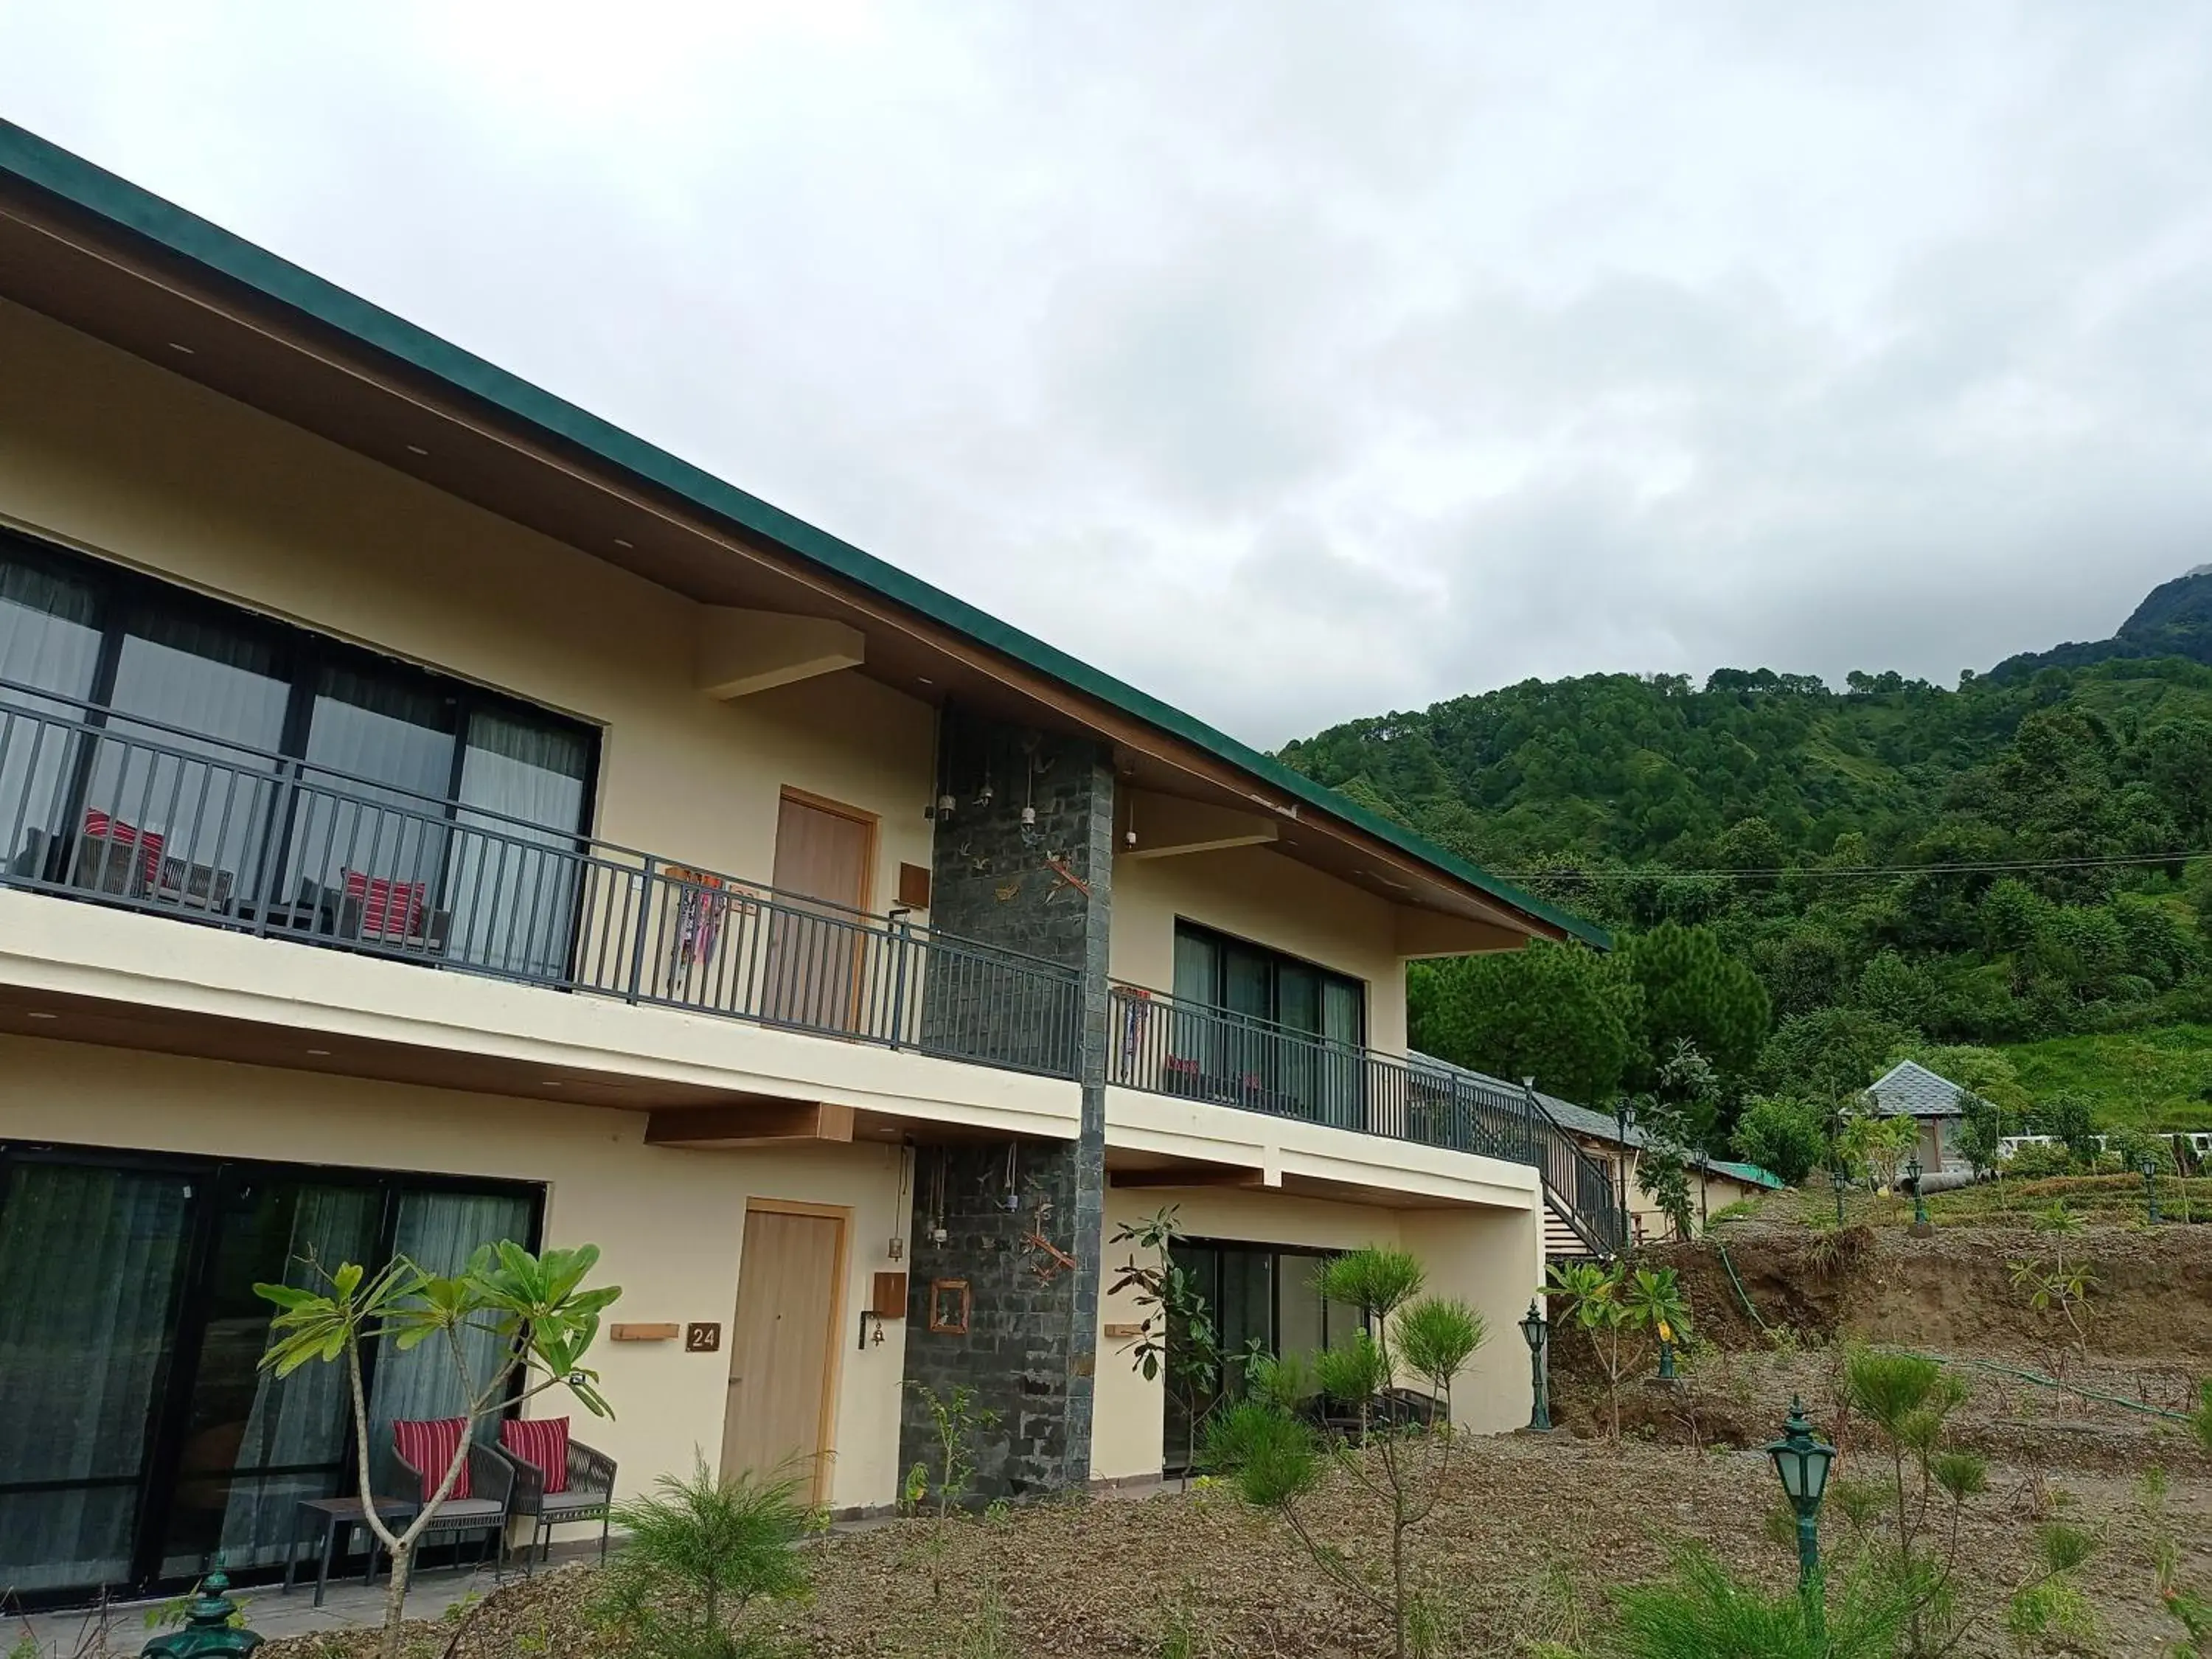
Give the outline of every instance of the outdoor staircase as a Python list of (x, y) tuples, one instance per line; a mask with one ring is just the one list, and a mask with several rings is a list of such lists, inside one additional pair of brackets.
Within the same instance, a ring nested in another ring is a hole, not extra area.
[(1557, 1200), (1547, 1190), (1544, 1224), (1544, 1244), (1546, 1262), (1587, 1259), (1594, 1255), (1590, 1245), (1564, 1213)]

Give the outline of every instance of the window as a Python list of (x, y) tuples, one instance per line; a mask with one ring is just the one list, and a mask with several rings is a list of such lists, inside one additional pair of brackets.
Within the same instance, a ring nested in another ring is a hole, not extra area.
[[(1275, 1358), (1305, 1358), (1344, 1342), (1364, 1323), (1356, 1306), (1325, 1300), (1316, 1285), (1318, 1273), (1330, 1258), (1328, 1253), (1269, 1245), (1211, 1240), (1186, 1240), (1172, 1246), (1172, 1261), (1185, 1271), (1213, 1316), (1224, 1372), (1210, 1398), (1198, 1401), (1201, 1414), (1225, 1394), (1234, 1399), (1243, 1386), (1243, 1357), (1254, 1346)], [(1164, 1466), (1170, 1471), (1188, 1468), (1193, 1449), (1189, 1404), (1170, 1389), (1165, 1409)], [(1172, 1326), (1167, 1335), (1171, 1353), (1184, 1334)]]
[(240, 919), (331, 930), (350, 901), (372, 919), (351, 931), (428, 955), (532, 976), (552, 976), (565, 968), (575, 895), (571, 860), (587, 820), (597, 738), (589, 728), (492, 692), (0, 532), (0, 866), (16, 876), (173, 902)]
[(1330, 1042), (1358, 1047), (1364, 1042), (1365, 983), (1292, 957), (1179, 920), (1176, 928), (1174, 994), (1179, 1001), (1269, 1023)]
[(1364, 982), (1289, 956), (1183, 921), (1176, 922), (1174, 997), (1184, 1016), (1178, 1023), (1174, 1049), (1178, 1059), (1198, 1068), (1200, 1091), (1215, 1097), (1225, 1091), (1243, 1103), (1354, 1127), (1362, 1123), (1365, 992)]

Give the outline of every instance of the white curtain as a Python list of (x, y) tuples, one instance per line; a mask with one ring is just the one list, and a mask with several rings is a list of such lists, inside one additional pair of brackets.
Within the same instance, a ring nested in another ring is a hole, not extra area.
[[(398, 882), (420, 883), (434, 893), (444, 869), (449, 832), (443, 820), (457, 741), (449, 701), (428, 688), (338, 666), (325, 666), (319, 675), (307, 740), (307, 780), (294, 817), (289, 871), (279, 888), (281, 897), (296, 902), (302, 878), (325, 889), (340, 887), (347, 869)], [(328, 767), (343, 777), (321, 775), (316, 767)], [(392, 786), (384, 790), (362, 779)], [(380, 805), (356, 805), (362, 797)]]
[(100, 643), (94, 596), (88, 586), (0, 554), (0, 680), (56, 692), (57, 699), (0, 686), (0, 859), (15, 875), (40, 877), (47, 836), (58, 831), (74, 739), (52, 720), (76, 720), (83, 712), (66, 700), (90, 696)]
[[(122, 646), (111, 703), (118, 713), (100, 740), (86, 806), (163, 838), (162, 854), (231, 874), (234, 892), (256, 891), (274, 798), (273, 763), (252, 751), (276, 750), (282, 738), (290, 684), (276, 674), (273, 648), (264, 641), (192, 616), (149, 611), (133, 618)], [(119, 717), (128, 713), (198, 735), (184, 736)], [(211, 763), (155, 752), (155, 748), (209, 757)]]
[(574, 851), (584, 803), (587, 748), (579, 735), (481, 709), (471, 717), (460, 786), (461, 811), (449, 885), (453, 918), (452, 958), (510, 974), (555, 979), (567, 969), (576, 880)]
[[(531, 1206), (524, 1197), (483, 1194), (412, 1192), (401, 1197), (394, 1250), (433, 1276), (450, 1276), (460, 1271), (477, 1247), (505, 1240), (528, 1243)], [(372, 1464), (380, 1492), (404, 1493), (408, 1489), (392, 1455), (392, 1424), (396, 1421), (432, 1419), (460, 1415), (467, 1403), (449, 1351), (443, 1342), (433, 1340), (403, 1354), (387, 1345), (379, 1355), (370, 1409)], [(465, 1340), (469, 1367), (479, 1389), (500, 1360), (497, 1340), (478, 1333)], [(489, 1421), (480, 1428), (480, 1437), (489, 1440), (497, 1435), (496, 1421)]]
[(0, 1495), (0, 1583), (16, 1592), (121, 1582), (129, 1577), (149, 1413), (172, 1348), (189, 1182), (175, 1176), (22, 1163), (13, 1168), (0, 1200), (0, 1486), (33, 1481), (115, 1482), (56, 1491)]
[[(339, 1461), (345, 1449), (349, 1385), (343, 1364), (307, 1364), (283, 1381), (262, 1370), (235, 1459), (221, 1534), (223, 1565), (231, 1569), (281, 1562), (294, 1533), (298, 1502), (333, 1490), (328, 1473), (260, 1476), (256, 1470)], [(298, 1288), (320, 1289), (324, 1275), (346, 1261), (364, 1262), (373, 1249), (380, 1196), (374, 1188), (307, 1186), (298, 1189), (286, 1250), (283, 1282)], [(353, 1492), (356, 1479), (350, 1468), (340, 1470), (335, 1490)], [(266, 1318), (260, 1318), (261, 1340), (265, 1344)], [(194, 1571), (198, 1563), (187, 1563), (178, 1571)]]

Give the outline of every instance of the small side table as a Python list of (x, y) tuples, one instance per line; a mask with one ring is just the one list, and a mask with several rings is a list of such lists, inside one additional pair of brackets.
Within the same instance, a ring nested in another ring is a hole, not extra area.
[[(296, 1507), (294, 1534), (288, 1548), (283, 1593), (289, 1594), (295, 1583), (299, 1543), (319, 1528), (322, 1535), (313, 1605), (319, 1608), (325, 1601), (331, 1563), (342, 1532), (358, 1526), (368, 1534), (368, 1567), (363, 1584), (373, 1584), (376, 1556), (383, 1546), (372, 1528), (368, 1526), (363, 1502), (354, 1496), (301, 1500)], [(374, 1516), (388, 1523), (410, 1521), (421, 1506), (413, 1499), (379, 1497), (371, 1499)]]

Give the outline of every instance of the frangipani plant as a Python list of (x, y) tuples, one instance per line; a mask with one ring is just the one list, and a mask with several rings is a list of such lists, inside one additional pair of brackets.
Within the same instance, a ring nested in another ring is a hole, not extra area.
[[(618, 1287), (582, 1288), (600, 1253), (593, 1244), (533, 1255), (511, 1241), (478, 1248), (458, 1276), (432, 1276), (402, 1256), (374, 1274), (353, 1262), (325, 1273), (311, 1261), (324, 1289), (257, 1283), (255, 1292), (277, 1307), (260, 1366), (282, 1379), (313, 1362), (346, 1366), (363, 1517), (390, 1554), (392, 1565), (380, 1651), (383, 1659), (399, 1659), (404, 1609), (415, 1547), (459, 1480), (479, 1423), (552, 1388), (565, 1388), (595, 1417), (614, 1415), (584, 1360), (599, 1333), (601, 1314), (622, 1294)], [(366, 1344), (387, 1340), (402, 1353), (435, 1340), (452, 1360), (467, 1429), (433, 1492), (406, 1527), (396, 1532), (374, 1512), (369, 1413), (361, 1355)], [(467, 1338), (473, 1333), (491, 1337), (498, 1357), (484, 1375), (471, 1359)]]

